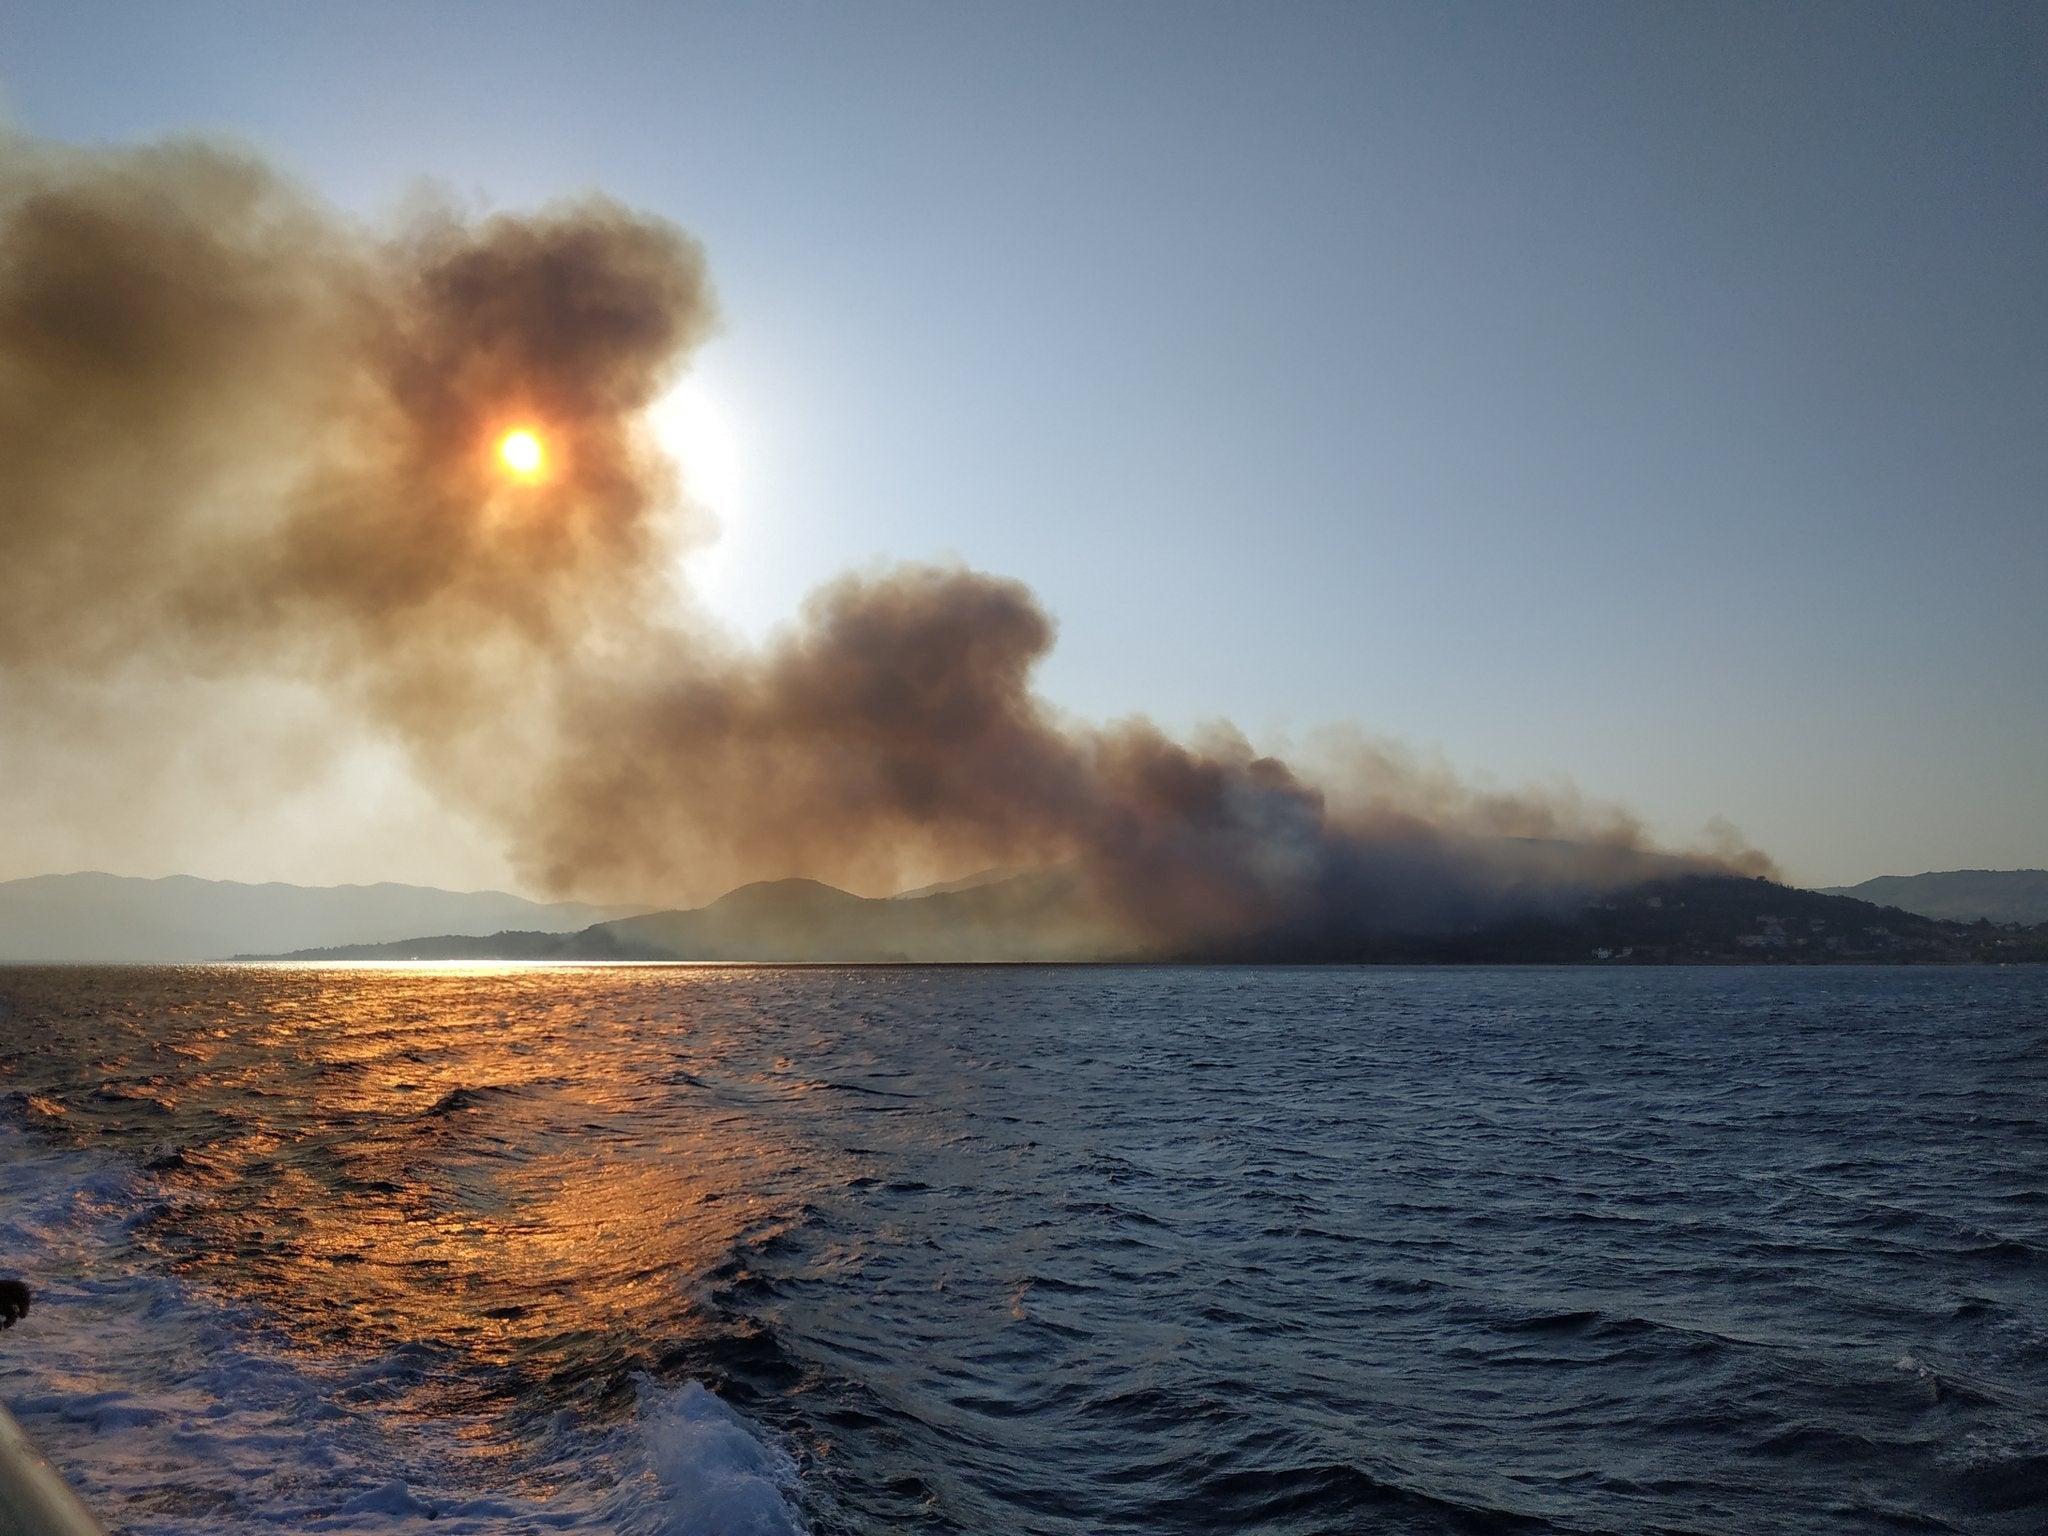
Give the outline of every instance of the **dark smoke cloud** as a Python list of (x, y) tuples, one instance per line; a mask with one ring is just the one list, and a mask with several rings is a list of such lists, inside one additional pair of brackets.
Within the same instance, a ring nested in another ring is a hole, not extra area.
[[(1641, 830), (1624, 815), (1562, 796), (1486, 796), (1388, 746), (1356, 737), (1325, 752), (1313, 778), (1222, 728), (1186, 744), (1137, 719), (1099, 728), (1063, 721), (1030, 688), (1054, 625), (1022, 585), (959, 568), (920, 566), (840, 579), (812, 596), (796, 629), (758, 651), (740, 650), (680, 605), (668, 574), (677, 551), (707, 532), (640, 419), (716, 325), (702, 252), (676, 228), (593, 197), (517, 217), (419, 213), (394, 234), (352, 226), (249, 156), (198, 143), (92, 152), (0, 139), (0, 664), (23, 732), (95, 678), (280, 676), (317, 685), (339, 713), (396, 739), (439, 796), (499, 829), (518, 868), (553, 891), (671, 901), (701, 899), (747, 879), (799, 874), (873, 891), (992, 865), (1064, 865), (1076, 870), (1117, 932), (1139, 944), (1210, 943), (1280, 930), (1320, 935), (1453, 925), (1552, 893), (1620, 882), (1648, 869)], [(514, 484), (493, 458), (501, 434), (526, 423), (544, 435), (552, 461), (542, 484)], [(1757, 870), (1760, 856), (1734, 846), (1710, 851), (1718, 863)]]

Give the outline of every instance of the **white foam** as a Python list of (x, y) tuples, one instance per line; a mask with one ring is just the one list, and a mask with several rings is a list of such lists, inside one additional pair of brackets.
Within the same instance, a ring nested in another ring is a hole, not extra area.
[(307, 1359), (210, 1294), (136, 1265), (129, 1230), (153, 1198), (147, 1177), (47, 1143), (0, 1122), (0, 1264), (24, 1275), (35, 1294), (30, 1316), (0, 1338), (0, 1396), (98, 1514), (136, 1536), (193, 1536), (286, 1529), (346, 1533), (480, 1533), (615, 1530), (638, 1536), (800, 1536), (798, 1469), (788, 1453), (694, 1382), (672, 1388), (642, 1382), (635, 1414), (624, 1424), (589, 1426), (564, 1413), (542, 1423), (521, 1456), (514, 1486), (485, 1486), (457, 1425), (392, 1419), (378, 1381), (415, 1382), (432, 1364), (403, 1349), (377, 1360)]
[(741, 1417), (696, 1382), (668, 1390), (642, 1380), (635, 1425), (636, 1439), (629, 1461), (640, 1496), (615, 1513), (619, 1532), (668, 1536), (799, 1536), (805, 1530), (793, 1504), (799, 1487), (797, 1464), (785, 1449), (764, 1439)]

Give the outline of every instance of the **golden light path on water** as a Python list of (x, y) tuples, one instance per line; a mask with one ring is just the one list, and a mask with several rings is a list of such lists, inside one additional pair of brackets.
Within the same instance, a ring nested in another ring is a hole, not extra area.
[(786, 1058), (756, 1059), (741, 1012), (717, 1003), (750, 973), (728, 968), (194, 968), (122, 975), (44, 1022), (93, 1060), (97, 1087), (35, 1098), (30, 1110), (61, 1133), (149, 1137), (169, 1205), (141, 1234), (185, 1276), (255, 1308), (302, 1350), (340, 1357), (407, 1349), (462, 1362), (463, 1373), (422, 1380), (399, 1411), (474, 1418), (477, 1454), (494, 1457), (509, 1448), (497, 1422), (508, 1405), (550, 1401), (606, 1410), (631, 1402), (631, 1376), (716, 1344), (705, 1278), (743, 1272), (748, 1245), (770, 1240), (833, 1158), (807, 1145), (797, 1110), (811, 1085)]

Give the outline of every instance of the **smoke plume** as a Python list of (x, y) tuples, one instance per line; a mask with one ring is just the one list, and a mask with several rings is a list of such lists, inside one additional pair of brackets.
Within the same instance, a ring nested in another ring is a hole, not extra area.
[[(81, 726), (78, 700), (109, 678), (283, 681), (314, 688), (337, 717), (395, 741), (437, 796), (498, 830), (519, 870), (551, 892), (684, 903), (751, 879), (798, 874), (873, 892), (989, 866), (1067, 866), (1125, 941), (1170, 948), (1286, 931), (1320, 935), (1453, 926), (1541, 896), (1640, 877), (1655, 861), (1627, 816), (1560, 796), (1485, 796), (1389, 747), (1357, 737), (1327, 752), (1314, 775), (1257, 751), (1227, 728), (1181, 743), (1138, 718), (1100, 727), (1064, 721), (1031, 688), (1054, 625), (1021, 584), (957, 567), (915, 566), (837, 580), (809, 598), (798, 625), (759, 649), (741, 648), (679, 601), (671, 575), (678, 553), (709, 533), (642, 421), (717, 322), (702, 251), (676, 228), (595, 196), (519, 216), (417, 212), (397, 231), (357, 227), (246, 154), (194, 142), (88, 152), (0, 139), (0, 664), (18, 733), (44, 731), (119, 749), (125, 711)], [(532, 484), (506, 473), (495, 448), (515, 426), (535, 431), (549, 458)], [(1760, 856), (1723, 848), (1717, 863), (1755, 870)]]

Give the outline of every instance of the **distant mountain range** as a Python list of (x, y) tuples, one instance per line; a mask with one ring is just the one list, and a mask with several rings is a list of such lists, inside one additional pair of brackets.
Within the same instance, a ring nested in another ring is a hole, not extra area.
[(1950, 921), (2037, 924), (2048, 922), (2048, 870), (2024, 869), (2007, 871), (1969, 870), (1924, 873), (1910, 876), (1880, 876), (1851, 887), (1828, 888), (1825, 893), (1846, 896), (1897, 907), (1918, 915)]
[(463, 893), (399, 884), (313, 888), (274, 883), (254, 885), (177, 876), (151, 880), (82, 872), (0, 882), (0, 962), (171, 962), (222, 959), (239, 953), (274, 952), (336, 944), (373, 944), (421, 933), (482, 935), (513, 927), (539, 931), (574, 931), (645, 908), (602, 907), (579, 903), (542, 904), (496, 891)]
[[(1533, 902), (1512, 915), (1413, 932), (1337, 925), (1315, 935), (1281, 931), (1193, 949), (1133, 946), (1070, 870), (996, 871), (887, 898), (864, 898), (811, 880), (791, 879), (746, 885), (701, 908), (655, 912), (567, 903), (541, 904), (501, 892), (462, 893), (393, 884), (323, 888), (83, 874), (0, 882), (0, 962), (169, 962), (217, 959), (869, 962), (976, 962), (1150, 960), (1307, 962), (1622, 963), (1753, 961), (2048, 960), (2048, 926), (1971, 926), (1990, 892), (2007, 900), (1995, 922), (2024, 925), (2032, 908), (2014, 904), (2033, 882), (2048, 883), (2042, 871), (1960, 872), (1895, 881), (1980, 894), (1951, 904), (1952, 919), (1836, 893), (1806, 891), (1734, 876), (1686, 872), (1654, 860), (1616, 872), (1608, 887)], [(1891, 895), (1883, 879), (1852, 889)], [(1553, 861), (1559, 851), (1538, 845), (1531, 854)]]

